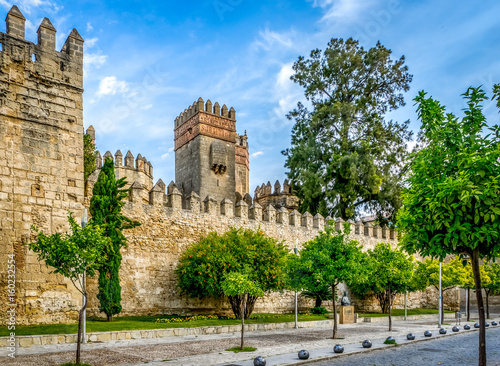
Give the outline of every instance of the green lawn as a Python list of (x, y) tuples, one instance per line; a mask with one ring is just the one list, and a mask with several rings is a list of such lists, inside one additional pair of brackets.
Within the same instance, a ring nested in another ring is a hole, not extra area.
[[(171, 318), (174, 316), (132, 316), (128, 317), (114, 317), (112, 322), (108, 322), (103, 319), (91, 319), (87, 320), (87, 332), (99, 332), (129, 330), (140, 330), (193, 327), (208, 326), (212, 326), (233, 325), (242, 323), (239, 319), (217, 320), (201, 320), (177, 323), (155, 323), (156, 319), (160, 318)], [(77, 334), (77, 323), (73, 324), (58, 324), (27, 326), (16, 326), (16, 336), (29, 335), (62, 334)], [(276, 315), (278, 314), (261, 314), (252, 314), (252, 319), (246, 319), (245, 324), (294, 322), (294, 314)], [(324, 315), (319, 315), (299, 314), (298, 321), (311, 321), (326, 320), (329, 318)], [(0, 336), (6, 336), (10, 335), (10, 331), (5, 327), (0, 327)]]
[[(438, 314), (438, 309), (427, 309), (419, 308), (417, 309), (409, 309), (407, 310), (407, 314), (408, 316), (413, 315), (421, 315), (434, 314)], [(360, 317), (388, 317), (388, 314), (385, 314), (377, 312), (372, 312), (374, 313), (358, 313), (359, 318)], [(392, 309), (391, 314), (393, 316), (404, 316), (404, 309)], [(454, 313), (454, 311), (451, 311), (445, 310), (445, 313)]]

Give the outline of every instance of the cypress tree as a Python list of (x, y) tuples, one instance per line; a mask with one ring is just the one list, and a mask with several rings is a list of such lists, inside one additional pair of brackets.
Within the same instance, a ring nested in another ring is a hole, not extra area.
[(129, 191), (123, 188), (127, 183), (124, 177), (116, 180), (115, 176), (113, 159), (107, 158), (103, 165), (93, 189), (93, 195), (90, 202), (90, 211), (93, 224), (98, 225), (104, 229), (104, 234), (111, 239), (112, 247), (101, 254), (105, 257), (99, 269), (98, 287), (99, 291), (97, 297), (100, 301), (100, 305), (99, 309), (107, 315), (108, 321), (111, 321), (113, 315), (119, 314), (122, 310), (121, 303), (121, 287), (119, 281), (119, 270), (122, 258), (120, 251), (122, 247), (126, 246), (126, 239), (122, 232), (122, 230), (134, 227), (141, 224), (122, 215), (121, 210), (124, 204), (123, 199), (127, 197)]

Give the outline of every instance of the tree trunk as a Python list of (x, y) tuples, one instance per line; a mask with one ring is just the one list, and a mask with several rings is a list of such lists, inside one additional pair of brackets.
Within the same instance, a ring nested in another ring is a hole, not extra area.
[(107, 315), (107, 321), (110, 322), (112, 321), (112, 315), (108, 314)]
[[(242, 308), (241, 303), (242, 299), (241, 296), (228, 296), (229, 301), (233, 312), (235, 316), (237, 319), (241, 318), (241, 310)], [(245, 309), (245, 319), (248, 319), (253, 311), (254, 307), (255, 304), (258, 298), (259, 297), (247, 295)]]
[(85, 295), (85, 302), (79, 312), (78, 328), (77, 341), (76, 362), (77, 366), (78, 365), (80, 364), (81, 346), (81, 338), (82, 326), (83, 314), (86, 308), (87, 304), (87, 294), (83, 294)]
[(323, 300), (319, 297), (318, 296), (315, 300), (315, 307), (321, 307), (322, 301)]
[(332, 285), (332, 294), (333, 312), (334, 325), (333, 328), (333, 339), (336, 339), (337, 333), (337, 315), (335, 299), (335, 291), (336, 285)]
[(486, 355), (486, 349), (485, 326), (485, 316), (484, 309), (483, 300), (481, 292), (481, 282), (479, 266), (479, 249), (477, 248), (472, 251), (471, 261), (473, 273), (475, 284), (477, 303), (478, 308), (480, 329), (479, 330), (479, 355), (478, 366), (486, 366), (487, 362)]
[(485, 288), (486, 300), (486, 318), (490, 318), (489, 307), (489, 294), (490, 290), (486, 289)]
[(470, 288), (467, 288), (467, 321), (470, 321)]
[(392, 325), (391, 308), (392, 303), (391, 298), (391, 288), (389, 285), (388, 289), (389, 307), (388, 306), (389, 322), (389, 331), (392, 331)]
[(242, 304), (242, 308), (241, 315), (242, 313), (241, 320), (241, 326), (242, 324), (241, 333), (241, 343), (240, 347), (242, 351), (244, 348), (244, 319), (246, 317), (242, 315), (245, 314), (245, 294), (243, 294), (241, 304)]

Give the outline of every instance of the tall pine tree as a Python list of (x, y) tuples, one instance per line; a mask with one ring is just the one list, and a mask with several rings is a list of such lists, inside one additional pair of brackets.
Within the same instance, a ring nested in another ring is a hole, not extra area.
[(99, 269), (99, 275), (98, 284), (99, 291), (97, 296), (100, 302), (100, 310), (106, 314), (108, 321), (111, 321), (113, 315), (119, 314), (122, 310), (121, 303), (121, 287), (119, 281), (119, 270), (122, 258), (120, 251), (122, 247), (126, 246), (126, 239), (122, 232), (122, 230), (134, 227), (141, 224), (122, 215), (121, 210), (124, 204), (123, 199), (128, 196), (127, 190), (122, 188), (127, 184), (124, 178), (116, 180), (115, 176), (113, 159), (107, 158), (103, 165), (93, 189), (93, 195), (90, 202), (90, 211), (92, 218), (92, 223), (103, 228), (105, 235), (111, 239), (112, 247), (107, 251), (101, 254), (106, 257)]

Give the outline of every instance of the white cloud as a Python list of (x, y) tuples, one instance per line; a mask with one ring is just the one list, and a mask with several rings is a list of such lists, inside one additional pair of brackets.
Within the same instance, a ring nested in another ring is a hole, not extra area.
[(18, 5), (21, 11), (21, 12), (25, 13), (30, 14), (32, 8), (38, 8), (43, 6), (45, 9), (50, 11), (55, 12), (59, 11), (63, 6), (58, 6), (55, 2), (48, 0), (22, 0), (12, 1), (0, 0), (0, 5), (5, 8), (10, 9), (14, 5)]
[(89, 66), (94, 66), (99, 67), (103, 65), (106, 61), (107, 59), (107, 55), (103, 55), (87, 53), (84, 53), (84, 65)]
[(254, 158), (258, 157), (259, 156), (264, 154), (263, 151), (258, 151), (256, 152), (251, 154), (251, 157)]
[(96, 37), (92, 38), (85, 40), (84, 46), (88, 49), (89, 48), (91, 48), (97, 43), (98, 39), (99, 38)]
[(267, 25), (263, 31), (259, 31), (259, 39), (256, 40), (253, 45), (257, 48), (261, 48), (265, 50), (270, 50), (277, 46), (288, 48), (293, 46), (292, 38), (295, 34), (294, 30), (280, 33), (279, 32), (271, 31)]
[(150, 104), (146, 105), (143, 107), (142, 108), (143, 110), (147, 110), (153, 107), (153, 104)]
[(99, 88), (97, 92), (97, 96), (110, 95), (114, 95), (117, 93), (125, 93), (129, 90), (127, 82), (118, 80), (115, 76), (109, 76), (102, 79), (99, 85)]
[(87, 32), (90, 32), (94, 30), (94, 29), (90, 22), (87, 22), (87, 24), (86, 28)]
[(375, 0), (313, 0), (313, 7), (321, 7), (324, 11), (324, 15), (321, 20), (328, 22), (336, 21), (349, 22), (354, 22), (363, 11), (367, 8), (372, 6)]

